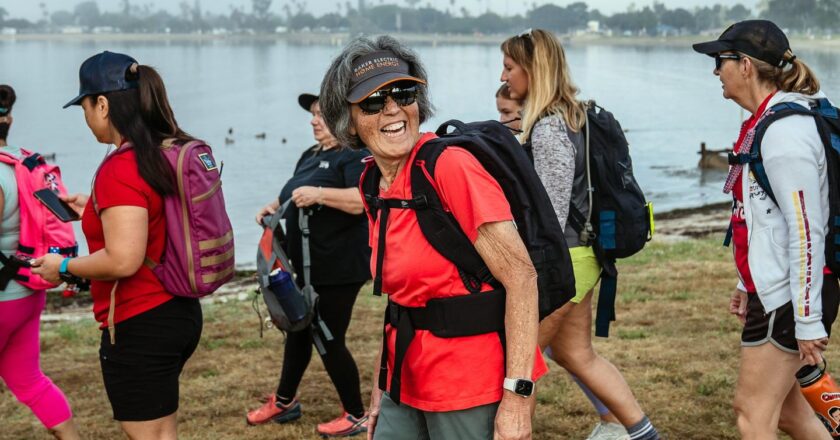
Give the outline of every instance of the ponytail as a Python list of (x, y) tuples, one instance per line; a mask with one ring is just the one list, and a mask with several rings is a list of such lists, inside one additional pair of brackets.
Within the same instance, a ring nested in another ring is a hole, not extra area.
[[(797, 59), (789, 48), (783, 56), (784, 63), (784, 67), (778, 67), (752, 57), (750, 59), (757, 70), (758, 78), (763, 81), (774, 84), (780, 91), (800, 93), (806, 95), (812, 95), (820, 91), (820, 83), (811, 69), (803, 62)], [(786, 68), (789, 64), (790, 68)]]
[(16, 95), (14, 90), (11, 86), (5, 85), (0, 85), (0, 117), (4, 120), (0, 124), (0, 140), (4, 140), (7, 138), (9, 129), (11, 124), (10, 119), (6, 119), (5, 117), (10, 114), (16, 100)]
[(138, 81), (139, 88), (106, 93), (105, 95), (109, 102), (109, 116), (112, 123), (119, 133), (132, 143), (136, 154), (139, 174), (159, 195), (169, 195), (175, 193), (176, 186), (174, 173), (160, 150), (161, 145), (165, 139), (174, 138), (179, 142), (187, 142), (194, 139), (179, 128), (168, 100), (164, 84), (160, 76), (153, 67), (134, 64), (126, 73), (126, 79)]
[(820, 90), (820, 83), (810, 68), (803, 62), (798, 60), (789, 49), (785, 54), (784, 58), (786, 62), (790, 64), (791, 68), (782, 72), (778, 79), (776, 84), (779, 89), (788, 92), (796, 92), (808, 95), (812, 95), (816, 93)]

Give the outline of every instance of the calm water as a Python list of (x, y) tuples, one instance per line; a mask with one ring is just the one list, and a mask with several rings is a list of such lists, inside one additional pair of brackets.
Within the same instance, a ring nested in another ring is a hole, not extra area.
[[(107, 149), (91, 136), (79, 107), (62, 110), (61, 106), (78, 92), (77, 68), (85, 58), (104, 49), (129, 53), (142, 63), (158, 67), (166, 83), (180, 126), (214, 146), (217, 159), (224, 161), (224, 191), (236, 234), (238, 264), (252, 266), (259, 230), (252, 219), (256, 211), (280, 192), (302, 150), (313, 143), (308, 114), (298, 107), (295, 97), (302, 92), (317, 92), (323, 72), (341, 48), (333, 46), (298, 46), (280, 42), (235, 42), (173, 43), (0, 41), (0, 83), (12, 84), (18, 94), (10, 143), (47, 153), (55, 152), (70, 191), (89, 191), (92, 175)], [(703, 141), (716, 150), (732, 144), (743, 115), (735, 104), (722, 99), (719, 80), (712, 75), (713, 61), (686, 48), (647, 47), (569, 46), (567, 51), (572, 73), (585, 98), (593, 98), (613, 112), (627, 130), (637, 178), (658, 211), (727, 200), (721, 192), (722, 172), (701, 173), (696, 167), (699, 145)], [(423, 127), (429, 131), (448, 118), (475, 120), (496, 118), (493, 94), (499, 84), (501, 56), (496, 46), (416, 46), (429, 72), (432, 98), (438, 114)], [(828, 96), (840, 97), (840, 59), (830, 52), (798, 51), (798, 56), (814, 67)], [(233, 128), (233, 144), (224, 143), (228, 128)], [(254, 136), (259, 133), (266, 133), (264, 141)]]

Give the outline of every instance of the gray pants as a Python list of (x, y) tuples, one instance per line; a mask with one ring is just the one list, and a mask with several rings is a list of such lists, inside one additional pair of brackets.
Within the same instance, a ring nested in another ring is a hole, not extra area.
[(499, 403), (495, 403), (463, 410), (444, 412), (426, 412), (404, 405), (396, 405), (386, 392), (382, 397), (380, 413), (375, 428), (374, 440), (492, 440), (494, 432), (494, 422)]

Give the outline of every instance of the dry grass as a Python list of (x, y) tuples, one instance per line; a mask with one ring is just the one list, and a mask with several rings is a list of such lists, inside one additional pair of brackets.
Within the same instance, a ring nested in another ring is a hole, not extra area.
[[(737, 367), (739, 323), (727, 313), (728, 295), (736, 283), (729, 253), (716, 239), (680, 242), (672, 244), (654, 243), (640, 255), (622, 264), (619, 282), (618, 321), (612, 325), (612, 338), (595, 340), (596, 350), (613, 362), (622, 372), (652, 420), (669, 439), (736, 439), (730, 405)], [(258, 397), (275, 389), (279, 375), (283, 339), (279, 332), (271, 330), (260, 340), (257, 319), (248, 301), (206, 306), (203, 341), (183, 372), (179, 431), (182, 439), (315, 439), (315, 424), (338, 415), (338, 400), (319, 359), (313, 359), (300, 390), (305, 417), (293, 424), (246, 427), (244, 420), (245, 411), (258, 405)], [(89, 320), (78, 323), (51, 324), (43, 326), (43, 368), (67, 394), (86, 438), (108, 439), (121, 437), (117, 425), (111, 420), (110, 407), (102, 386), (97, 356), (99, 332)], [(583, 439), (596, 421), (593, 409), (562, 369), (552, 365), (552, 372), (541, 381), (535, 428), (535, 439)], [(363, 395), (370, 393), (370, 377), (380, 330), (382, 302), (364, 289), (358, 301), (348, 340), (363, 372)], [(48, 438), (36, 419), (2, 387), (0, 391), (0, 412), (4, 419), (0, 439)], [(830, 352), (829, 361), (833, 362), (837, 357)]]

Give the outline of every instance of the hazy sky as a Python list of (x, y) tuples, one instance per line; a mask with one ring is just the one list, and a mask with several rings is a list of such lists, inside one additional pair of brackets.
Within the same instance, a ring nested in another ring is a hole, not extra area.
[[(522, 5), (551, 3), (564, 6), (576, 0), (454, 0), (454, 8), (452, 4), (453, 0), (421, 0), (421, 6), (429, 3), (439, 9), (451, 8), (453, 12), (465, 7), (474, 14), (483, 12), (488, 9), (503, 15), (512, 15), (530, 8)], [(12, 17), (21, 17), (33, 20), (40, 17), (39, 3), (44, 2), (48, 12), (61, 9), (70, 10), (82, 0), (0, 0), (0, 6), (6, 9)], [(631, 5), (642, 6), (652, 4), (652, 0), (631, 1), (625, 0), (587, 0), (591, 9), (597, 9), (606, 14), (624, 11)], [(760, 0), (659, 0), (670, 8), (682, 7), (689, 9), (716, 3), (729, 4), (741, 3), (753, 10)], [(203, 9), (217, 13), (227, 13), (232, 5), (250, 10), (251, 0), (199, 0)], [(307, 5), (307, 10), (317, 15), (336, 10), (339, 3), (344, 4), (347, 0), (298, 0)], [(132, 0), (132, 3), (154, 4), (156, 8), (163, 8), (176, 13), (181, 0)], [(115, 10), (118, 6), (119, 0), (96, 0), (101, 10)], [(272, 8), (277, 14), (281, 13), (281, 6), (293, 0), (274, 0)], [(406, 4), (401, 0), (384, 0), (384, 3)], [(366, 0), (369, 5), (379, 4), (381, 0)], [(350, 0), (355, 7), (358, 0)], [(196, 0), (186, 0), (191, 4)]]

